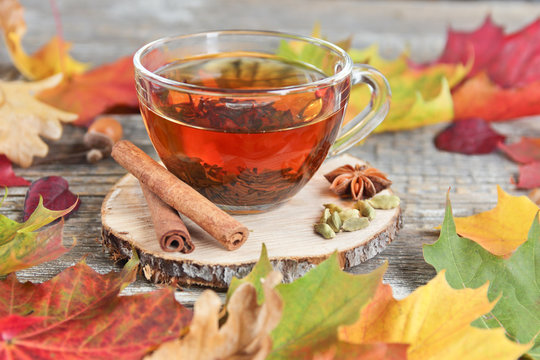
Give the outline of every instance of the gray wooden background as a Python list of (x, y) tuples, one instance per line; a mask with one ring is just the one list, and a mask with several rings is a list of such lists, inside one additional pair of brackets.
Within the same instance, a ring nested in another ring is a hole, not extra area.
[[(181, 0), (101, 0), (83, 1), (57, 1), (62, 17), (65, 38), (73, 43), (74, 58), (97, 65), (131, 53), (147, 42), (162, 36), (214, 29), (237, 28), (269, 29), (309, 35), (315, 21), (320, 21), (324, 35), (334, 42), (353, 34), (353, 47), (363, 47), (377, 42), (385, 56), (392, 57), (409, 47), (413, 58), (418, 61), (434, 59), (444, 47), (447, 26), (470, 31), (482, 23), (486, 15), (491, 14), (495, 22), (513, 32), (540, 16), (540, 4), (515, 1), (500, 2), (390, 1), (375, 2), (344, 0), (268, 0), (264, 1), (244, 0)], [(435, 273), (432, 267), (423, 261), (421, 246), (436, 240), (438, 233), (434, 228), (443, 218), (446, 192), (450, 187), (455, 216), (464, 216), (490, 209), (496, 202), (496, 183), (512, 194), (526, 194), (513, 188), (508, 179), (517, 172), (517, 166), (500, 153), (478, 156), (469, 156), (439, 152), (433, 145), (433, 136), (446, 125), (436, 125), (412, 131), (371, 135), (363, 146), (353, 148), (350, 153), (366, 160), (387, 173), (394, 182), (393, 188), (403, 200), (404, 226), (395, 242), (377, 257), (349, 271), (356, 273), (369, 272), (387, 259), (390, 265), (384, 280), (393, 286), (395, 296), (402, 298), (432, 278)], [(84, 130), (66, 125), (63, 137), (50, 145), (50, 155), (27, 169), (16, 169), (17, 174), (31, 180), (50, 175), (62, 175), (69, 181), (72, 190), (81, 196), (82, 204), (77, 214), (68, 220), (65, 227), (65, 242), (77, 238), (76, 248), (58, 260), (18, 273), (20, 280), (44, 281), (87, 255), (87, 263), (101, 273), (119, 269), (97, 241), (100, 235), (100, 209), (103, 198), (110, 188), (125, 172), (110, 159), (89, 166), (78, 159), (55, 161), (57, 157), (80, 150)], [(23, 0), (28, 30), (24, 43), (27, 49), (35, 50), (45, 43), (55, 30), (52, 13), (47, 0)], [(509, 136), (510, 142), (522, 136), (540, 136), (540, 116), (495, 125), (496, 129)], [(121, 116), (126, 137), (149, 152), (154, 153), (139, 115)], [(26, 188), (11, 188), (0, 212), (20, 221)], [(0, 77), (7, 80), (16, 76), (4, 48), (0, 46)], [(193, 287), (177, 292), (177, 298), (186, 305), (192, 304), (202, 289)], [(126, 294), (148, 291), (156, 287), (140, 278), (125, 290)]]

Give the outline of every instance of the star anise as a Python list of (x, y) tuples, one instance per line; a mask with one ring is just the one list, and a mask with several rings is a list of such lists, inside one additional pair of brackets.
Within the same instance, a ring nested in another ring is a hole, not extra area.
[(352, 196), (354, 200), (370, 198), (379, 192), (389, 187), (392, 183), (385, 175), (377, 169), (369, 166), (356, 164), (354, 167), (347, 164), (336, 169), (331, 172), (324, 175), (327, 180), (331, 183), (330, 189), (342, 197), (348, 197)]

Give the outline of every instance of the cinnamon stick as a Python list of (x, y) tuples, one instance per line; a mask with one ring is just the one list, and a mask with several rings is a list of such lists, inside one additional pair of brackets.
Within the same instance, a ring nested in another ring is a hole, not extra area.
[(162, 249), (167, 252), (180, 252), (186, 254), (191, 253), (195, 248), (188, 231), (184, 223), (176, 211), (164, 202), (157, 196), (145, 185), (141, 183), (140, 185), (148, 206), (153, 223), (157, 238)]
[(116, 142), (112, 151), (112, 157), (122, 166), (138, 179), (141, 183), (145, 185), (164, 202), (192, 220), (217, 240), (228, 250), (234, 250), (240, 247), (246, 240), (249, 234), (248, 229), (235, 219), (220, 209), (206, 198), (160, 165), (140, 149), (126, 139)]

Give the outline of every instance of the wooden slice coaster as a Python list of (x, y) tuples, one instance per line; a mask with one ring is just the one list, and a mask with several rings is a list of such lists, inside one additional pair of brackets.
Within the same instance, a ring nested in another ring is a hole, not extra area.
[(228, 251), (190, 220), (183, 217), (196, 248), (194, 252), (187, 254), (164, 252), (159, 246), (145, 200), (137, 180), (129, 174), (120, 179), (112, 188), (102, 204), (102, 241), (115, 258), (130, 258), (133, 247), (138, 251), (145, 278), (157, 283), (196, 284), (226, 289), (233, 276), (244, 277), (258, 260), (263, 242), (267, 247), (269, 256), (275, 268), (283, 273), (285, 281), (289, 282), (303, 275), (334, 252), (338, 250), (341, 265), (345, 268), (357, 265), (381, 252), (395, 237), (401, 225), (401, 209), (377, 210), (376, 217), (367, 228), (353, 232), (340, 232), (334, 239), (326, 240), (314, 232), (313, 225), (320, 218), (324, 203), (335, 203), (345, 207), (352, 207), (353, 202), (340, 199), (328, 189), (330, 185), (322, 175), (342, 165), (358, 163), (362, 161), (347, 154), (326, 161), (308, 184), (292, 199), (283, 206), (265, 213), (250, 215), (235, 215), (251, 232), (248, 241), (236, 251)]

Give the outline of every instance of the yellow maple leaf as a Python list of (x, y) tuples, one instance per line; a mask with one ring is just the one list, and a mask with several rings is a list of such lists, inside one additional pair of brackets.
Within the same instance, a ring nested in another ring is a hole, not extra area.
[[(374, 45), (364, 49), (353, 49), (348, 51), (355, 62), (366, 63), (376, 68), (386, 76), (392, 90), (392, 104), (387, 118), (376, 128), (375, 132), (406, 130), (437, 123), (451, 121), (454, 115), (453, 102), (450, 90), (462, 80), (470, 70), (472, 64), (463, 65), (459, 64), (455, 65), (439, 64), (419, 69), (410, 67), (407, 51), (403, 52), (399, 57), (393, 60), (386, 60), (380, 56), (378, 46)], [(365, 86), (357, 86), (352, 89), (348, 107), (345, 118), (345, 123), (356, 116), (370, 102), (371, 94)]]
[(403, 99), (403, 101), (396, 103), (393, 109), (393, 116), (388, 116), (382, 124), (373, 131), (376, 132), (410, 130), (423, 126), (431, 125), (441, 122), (451, 121), (454, 115), (451, 92), (446, 78), (442, 78), (440, 92), (436, 97), (426, 100), (422, 95), (420, 91), (416, 91), (413, 96), (408, 100)]
[(23, 8), (17, 0), (2, 0), (0, 3), (0, 25), (7, 48), (14, 64), (21, 73), (27, 78), (31, 80), (40, 80), (61, 72), (67, 77), (84, 72), (89, 65), (74, 60), (68, 53), (71, 44), (65, 42), (57, 37), (53, 37), (50, 41), (39, 50), (32, 55), (28, 55), (23, 48), (21, 42), (26, 30), (26, 24), (23, 17)]
[(400, 56), (393, 60), (387, 60), (380, 56), (379, 47), (376, 43), (363, 49), (350, 49), (348, 52), (354, 63), (363, 63), (368, 64), (376, 68), (388, 78), (390, 78), (401, 74), (406, 71), (408, 67), (407, 63), (408, 51), (404, 51)]
[(407, 359), (468, 360), (466, 359), (515, 359), (527, 351), (532, 344), (517, 344), (506, 338), (503, 328), (491, 329), (481, 329), (470, 326), (471, 322), (492, 309), (496, 302), (490, 303), (487, 297), (488, 284), (476, 289), (467, 289), (455, 290), (448, 285), (445, 279), (444, 271), (442, 271), (426, 285), (417, 289), (408, 297), (400, 301), (393, 298), (390, 286), (381, 284), (372, 302), (362, 310), (359, 320), (353, 325), (340, 327), (339, 332), (339, 340), (358, 344), (380, 342), (410, 344), (407, 353)]
[(70, 122), (76, 119), (77, 115), (59, 110), (36, 99), (34, 95), (43, 90), (56, 86), (62, 79), (62, 75), (58, 74), (47, 79), (35, 82), (14, 81), (10, 82), (0, 80), (0, 154), (4, 154), (13, 162), (23, 167), (27, 167), (31, 165), (34, 156), (45, 156), (49, 150), (47, 144), (41, 140), (40, 135), (53, 140), (60, 138), (62, 131), (61, 122)]
[(539, 210), (538, 206), (525, 196), (515, 196), (509, 195), (497, 185), (498, 197), (498, 204), (491, 210), (467, 217), (455, 217), (456, 232), (460, 235), (476, 242), (488, 251), (495, 255), (501, 256), (508, 255), (520, 246), (527, 238), (528, 232), (535, 216)]

